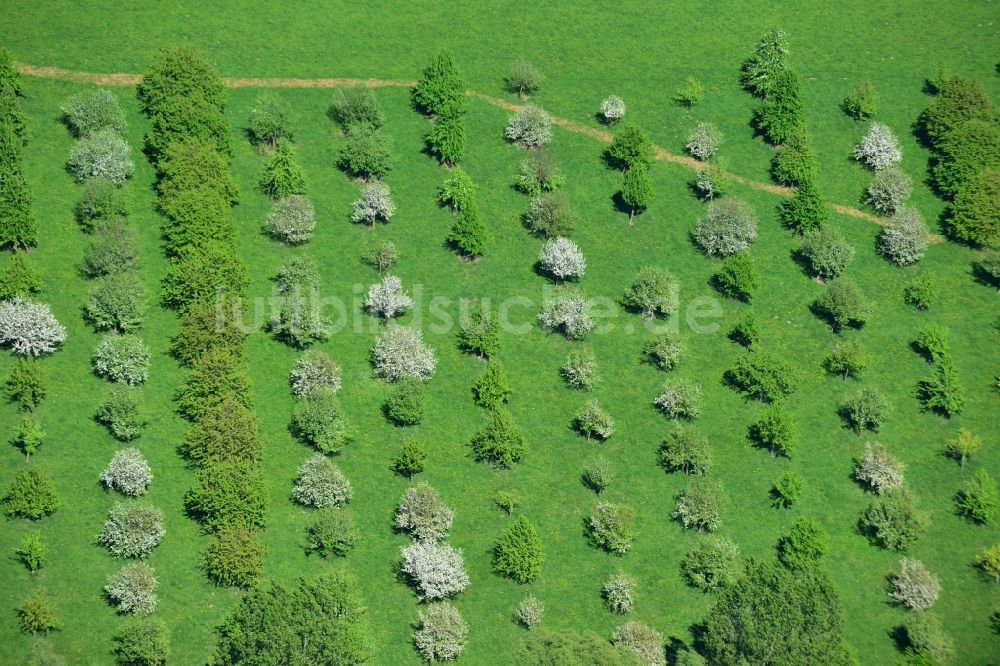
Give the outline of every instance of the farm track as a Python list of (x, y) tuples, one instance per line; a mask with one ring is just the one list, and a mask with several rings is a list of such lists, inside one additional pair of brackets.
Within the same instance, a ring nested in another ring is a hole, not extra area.
[[(233, 88), (333, 88), (352, 85), (363, 84), (373, 87), (412, 87), (416, 81), (381, 79), (342, 78), (224, 78), (225, 86)], [(37, 66), (25, 63), (14, 63), (19, 71), (27, 76), (56, 79), (105, 86), (135, 86), (141, 81), (141, 75), (126, 73), (100, 73), (70, 70), (62, 68)], [(553, 123), (565, 130), (585, 135), (608, 144), (614, 139), (610, 132), (557, 116), (550, 116)], [(787, 197), (795, 193), (793, 188), (753, 180), (733, 173), (727, 173), (730, 179), (753, 189)], [(693, 158), (672, 153), (654, 143), (654, 153), (657, 160), (679, 164), (694, 170), (701, 169), (701, 163)], [(886, 220), (856, 208), (828, 201), (828, 206), (837, 213), (883, 225)], [(467, 90), (466, 95), (507, 110), (518, 111), (523, 106), (472, 90)], [(939, 235), (929, 235), (928, 240), (934, 244), (944, 239)]]

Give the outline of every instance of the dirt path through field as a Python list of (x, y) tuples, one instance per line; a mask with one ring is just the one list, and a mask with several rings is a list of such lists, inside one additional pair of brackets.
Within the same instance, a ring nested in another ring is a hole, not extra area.
[[(234, 88), (333, 88), (361, 84), (376, 87), (412, 87), (416, 82), (401, 80), (344, 78), (223, 78), (225, 85)], [(55, 67), (42, 67), (24, 63), (15, 63), (16, 67), (27, 76), (58, 79), (104, 86), (134, 86), (140, 82), (141, 76), (137, 74), (121, 73), (100, 73), (76, 71)], [(553, 123), (565, 130), (585, 135), (609, 144), (614, 136), (608, 131), (556, 116), (551, 116)], [(728, 173), (730, 179), (753, 189), (787, 197), (794, 193), (793, 189), (769, 183), (752, 180), (736, 174)], [(701, 169), (701, 163), (691, 157), (674, 154), (659, 146), (654, 146), (656, 160), (676, 163), (695, 170)], [(883, 225), (886, 220), (861, 210), (841, 204), (827, 203), (837, 213)], [(466, 94), (503, 109), (514, 111), (521, 109), (521, 105), (475, 91), (470, 89)], [(941, 236), (931, 235), (930, 242), (941, 242)]]

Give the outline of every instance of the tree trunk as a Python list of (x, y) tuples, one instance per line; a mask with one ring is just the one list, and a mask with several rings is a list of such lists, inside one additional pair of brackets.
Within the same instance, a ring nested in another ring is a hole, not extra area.
[(629, 226), (633, 226), (633, 220), (635, 212), (635, 208), (630, 209)]

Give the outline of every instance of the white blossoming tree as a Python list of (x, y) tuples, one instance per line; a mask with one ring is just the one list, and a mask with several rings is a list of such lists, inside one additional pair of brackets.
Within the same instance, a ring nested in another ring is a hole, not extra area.
[(54, 351), (66, 339), (66, 330), (56, 319), (47, 304), (25, 300), (19, 296), (0, 304), (0, 344), (11, 349), (16, 353), (23, 355), (40, 356)]
[(854, 158), (876, 171), (887, 168), (896, 164), (901, 160), (901, 152), (896, 138), (890, 128), (882, 123), (873, 122), (866, 134), (854, 148)]
[(584, 295), (578, 289), (567, 289), (545, 301), (538, 316), (539, 321), (546, 330), (562, 332), (567, 338), (577, 340), (584, 338), (587, 333), (595, 328), (596, 324), (590, 314), (590, 307)]
[(352, 487), (349, 481), (343, 474), (338, 466), (321, 453), (316, 453), (305, 461), (299, 468), (292, 495), (293, 499), (300, 504), (317, 508), (323, 508), (331, 506), (342, 506), (350, 500), (352, 493)]
[(516, 142), (526, 147), (539, 147), (548, 144), (551, 139), (551, 120), (548, 114), (540, 107), (534, 104), (527, 104), (520, 110), (510, 117), (504, 134), (508, 140)]
[(135, 448), (127, 448), (117, 451), (99, 478), (105, 487), (116, 490), (127, 496), (139, 496), (145, 493), (153, 477), (149, 464), (139, 450)]
[(556, 237), (546, 241), (540, 251), (538, 260), (541, 268), (552, 276), (558, 281), (581, 278), (586, 270), (586, 261), (578, 246), (572, 241), (564, 237)]
[(607, 98), (602, 102), (600, 112), (606, 123), (612, 125), (623, 117), (626, 111), (626, 106), (623, 100), (619, 97), (614, 95)]
[(462, 551), (446, 544), (441, 544), (431, 541), (417, 541), (401, 549), (402, 561), (401, 570), (411, 580), (421, 600), (430, 601), (446, 598), (462, 592), (469, 584), (469, 578), (465, 569)]
[(395, 513), (395, 524), (397, 529), (408, 532), (417, 540), (426, 540), (437, 541), (446, 537), (454, 517), (454, 511), (444, 504), (436, 490), (427, 483), (419, 483), (415, 487), (411, 486), (405, 492)]
[(119, 186), (132, 176), (134, 169), (134, 163), (130, 156), (131, 148), (115, 129), (105, 129), (77, 142), (71, 151), (68, 166), (80, 182), (95, 178), (105, 178)]
[(703, 162), (709, 160), (717, 151), (722, 139), (721, 134), (715, 126), (709, 123), (703, 122), (699, 122), (689, 135), (685, 147), (690, 155)]
[(457, 659), (464, 650), (468, 631), (468, 627), (458, 610), (447, 601), (429, 605), (425, 611), (418, 611), (420, 623), (414, 634), (414, 643), (421, 655), (429, 662), (450, 661)]
[(365, 306), (368, 311), (374, 315), (386, 320), (393, 318), (401, 314), (413, 305), (413, 299), (404, 292), (401, 279), (393, 275), (386, 275), (381, 282), (371, 286), (366, 294)]
[(434, 351), (423, 342), (420, 330), (406, 326), (392, 325), (382, 332), (377, 340), (372, 352), (372, 361), (376, 374), (385, 380), (394, 381), (407, 377), (426, 381), (432, 376), (436, 368), (436, 357)]
[(938, 578), (928, 570), (919, 560), (906, 558), (900, 560), (901, 573), (894, 575), (892, 583), (892, 589), (888, 596), (910, 609), (925, 610), (929, 608), (937, 601), (940, 591), (940, 583)]
[(883, 445), (866, 443), (862, 458), (855, 463), (854, 474), (855, 478), (875, 493), (880, 495), (890, 490), (901, 487), (904, 483), (903, 468), (902, 463), (886, 451)]
[(389, 186), (380, 180), (367, 183), (363, 186), (361, 198), (354, 202), (352, 206), (351, 220), (356, 223), (370, 225), (374, 228), (376, 222), (389, 223), (396, 210), (391, 198), (391, 192)]

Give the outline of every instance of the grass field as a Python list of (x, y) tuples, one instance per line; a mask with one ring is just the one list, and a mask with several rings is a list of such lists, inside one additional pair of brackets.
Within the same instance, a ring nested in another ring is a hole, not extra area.
[[(130, 7), (91, 2), (29, 7), (7, 3), (0, 15), (5, 44), (19, 61), (94, 71), (140, 72), (158, 46), (187, 42), (201, 47), (223, 75), (414, 78), (435, 49), (451, 46), (475, 90), (500, 96), (499, 79), (514, 56), (527, 55), (548, 75), (538, 99), (553, 113), (589, 124), (602, 97), (616, 92), (659, 144), (676, 152), (694, 119), (711, 120), (727, 135), (722, 151), (735, 173), (766, 182), (770, 149), (750, 137), (750, 98), (734, 83), (737, 67), (768, 24), (791, 32), (794, 65), (803, 77), (809, 122), (821, 160), (821, 184), (828, 199), (855, 206), (868, 176), (847, 157), (861, 130), (836, 108), (855, 78), (871, 78), (882, 93), (882, 119), (901, 134), (906, 172), (922, 176), (928, 157), (907, 130), (925, 104), (921, 82), (936, 63), (976, 77), (1000, 101), (994, 58), (1000, 16), (990, 3), (956, 2), (944, 20), (907, 1), (872, 17), (870, 3), (848, 2), (829, 10), (746, 11), (742, 3), (716, 4), (717, 17), (700, 15), (694, 7), (584, 9), (544, 3), (475, 9), (435, 3), (418, 11), (355, 6), (240, 4), (240, 16), (211, 5)], [(405, 430), (388, 425), (379, 410), (387, 388), (371, 376), (368, 354), (376, 332), (343, 330), (319, 346), (344, 368), (343, 403), (359, 434), (337, 460), (356, 488), (349, 510), (364, 529), (358, 548), (344, 560), (326, 561), (302, 554), (305, 513), (288, 499), (296, 468), (310, 452), (287, 432), (292, 402), (286, 379), (296, 353), (262, 333), (252, 335), (248, 349), (270, 485), (266, 576), (285, 581), (339, 567), (361, 580), (381, 664), (419, 663), (410, 641), (418, 600), (393, 572), (406, 537), (392, 533), (391, 514), (407, 482), (391, 473), (389, 462), (404, 440), (420, 437), (432, 450), (426, 478), (458, 512), (449, 542), (464, 549), (472, 584), (455, 602), (472, 627), (464, 664), (504, 663), (524, 635), (509, 615), (528, 590), (546, 603), (546, 626), (609, 633), (621, 620), (604, 609), (599, 590), (609, 572), (622, 568), (641, 581), (634, 617), (685, 643), (713, 600), (684, 584), (677, 565), (697, 538), (668, 519), (682, 481), (656, 466), (655, 450), (670, 426), (650, 404), (667, 375), (639, 361), (647, 334), (637, 316), (621, 314), (610, 332), (589, 338), (605, 378), (595, 394), (616, 420), (616, 433), (606, 444), (588, 443), (568, 426), (587, 396), (565, 388), (557, 372), (572, 344), (534, 328), (525, 336), (506, 336), (502, 357), (515, 390), (510, 409), (529, 435), (531, 453), (518, 468), (501, 473), (470, 460), (467, 441), (484, 419), (469, 390), (484, 364), (457, 351), (453, 334), (424, 333), (440, 357), (424, 424)], [(838, 337), (807, 310), (820, 289), (789, 256), (797, 243), (774, 217), (775, 195), (738, 187), (762, 219), (753, 253), (765, 287), (753, 307), (765, 325), (762, 345), (797, 365), (802, 383), (788, 403), (803, 429), (802, 448), (788, 461), (750, 447), (745, 430), (761, 408), (721, 385), (722, 374), (743, 351), (724, 336), (747, 306), (723, 300), (718, 332), (696, 336), (681, 323), (688, 349), (674, 375), (700, 381), (707, 405), (698, 423), (711, 440), (715, 477), (728, 493), (722, 529), (749, 556), (771, 557), (777, 539), (797, 516), (815, 516), (833, 537), (827, 563), (844, 602), (848, 638), (864, 664), (892, 663), (896, 654), (890, 634), (905, 616), (886, 596), (886, 576), (896, 570), (898, 555), (872, 547), (854, 528), (868, 498), (849, 477), (865, 440), (879, 440), (906, 462), (908, 483), (933, 522), (912, 552), (941, 578), (943, 591), (936, 609), (956, 643), (955, 664), (996, 663), (1000, 642), (987, 623), (1000, 594), (970, 566), (976, 552), (1000, 540), (1000, 528), (974, 526), (953, 514), (952, 498), (966, 474), (942, 455), (943, 443), (963, 426), (982, 434), (987, 444), (974, 462), (999, 479), (1000, 394), (990, 388), (1000, 367), (997, 294), (972, 280), (970, 250), (950, 243), (935, 244), (918, 267), (897, 270), (874, 254), (875, 224), (838, 215), (831, 220), (859, 249), (847, 271), (878, 304), (867, 327), (847, 333), (879, 353), (860, 383), (824, 375), (819, 364)], [(411, 110), (406, 89), (377, 89), (398, 162), (390, 176), (398, 217), (373, 233), (346, 220), (358, 188), (333, 166), (340, 137), (326, 115), (329, 90), (274, 90), (292, 106), (297, 147), (319, 223), (313, 240), (301, 250), (283, 247), (259, 233), (269, 202), (254, 188), (264, 163), (241, 130), (258, 91), (233, 90), (228, 111), (236, 147), (238, 248), (251, 267), (252, 295), (268, 296), (271, 277), (288, 255), (306, 251), (321, 267), (324, 292), (348, 299), (377, 278), (358, 258), (371, 237), (392, 239), (402, 251), (397, 275), (429, 297), (526, 296), (537, 304), (514, 312), (521, 321), (533, 320), (546, 282), (531, 269), (540, 244), (519, 225), (528, 200), (509, 186), (524, 152), (501, 140), (507, 112), (471, 99), (465, 167), (480, 186), (480, 204), (493, 236), (487, 255), (475, 265), (459, 261), (442, 243), (450, 216), (433, 202), (445, 172), (421, 152), (426, 121)], [(33, 462), (48, 469), (60, 489), (65, 507), (37, 525), (6, 519), (0, 539), (0, 609), (12, 609), (26, 591), (30, 576), (10, 555), (22, 534), (38, 527), (51, 547), (50, 563), (38, 575), (52, 592), (64, 626), (49, 641), (69, 663), (109, 663), (110, 638), (122, 624), (100, 594), (106, 576), (120, 566), (93, 542), (113, 498), (96, 481), (117, 445), (91, 417), (107, 385), (91, 374), (89, 358), (98, 337), (81, 319), (89, 284), (75, 272), (86, 238), (71, 217), (79, 189), (63, 168), (72, 140), (58, 118), (58, 104), (81, 85), (32, 78), (24, 104), (31, 124), (26, 166), (41, 227), (37, 259), (47, 300), (70, 333), (64, 348), (46, 361), (54, 388), (39, 412), (49, 438)], [(618, 297), (639, 265), (662, 264), (681, 280), (682, 311), (699, 296), (717, 297), (707, 283), (718, 263), (699, 254), (687, 238), (703, 207), (687, 190), (693, 171), (666, 162), (654, 166), (657, 200), (632, 228), (611, 204), (621, 178), (601, 162), (602, 144), (586, 136), (556, 130), (552, 147), (569, 179), (565, 190), (582, 215), (574, 237), (589, 260), (581, 286), (591, 296)], [(150, 559), (161, 583), (159, 614), (168, 624), (176, 663), (203, 663), (213, 647), (213, 628), (240, 595), (208, 584), (197, 563), (207, 540), (182, 512), (182, 497), (194, 478), (174, 449), (186, 430), (171, 401), (184, 373), (166, 353), (176, 316), (151, 303), (143, 334), (154, 355), (145, 397), (153, 418), (139, 444), (155, 471), (149, 498), (167, 514), (167, 536)], [(639, 534), (633, 551), (619, 559), (590, 547), (581, 527), (596, 498), (578, 481), (582, 463), (598, 450), (612, 461), (620, 477), (607, 496), (637, 508)], [(526, 589), (491, 574), (489, 550), (508, 520), (489, 500), (497, 488), (516, 488), (547, 549), (542, 577)], [(913, 389), (931, 368), (908, 348), (910, 339), (929, 322), (946, 324), (969, 402), (962, 416), (948, 420), (920, 412)], [(137, 174), (127, 188), (141, 240), (142, 278), (154, 294), (165, 271), (151, 167), (137, 155)], [(896, 409), (880, 434), (860, 437), (843, 428), (835, 406), (858, 385), (876, 386)], [(924, 313), (902, 304), (901, 289), (919, 272), (935, 273), (944, 291), (939, 305)], [(808, 483), (804, 498), (789, 512), (771, 508), (767, 490), (786, 468), (799, 472)], [(0, 612), (0, 663), (23, 663), (32, 648), (9, 610)], [(688, 73), (708, 84), (706, 100), (689, 113), (669, 102), (673, 91)], [(147, 129), (130, 88), (119, 88), (134, 147)], [(942, 206), (922, 184), (912, 200), (931, 221)], [(10, 446), (0, 458), (1, 485), (25, 462)], [(5, 438), (17, 415), (5, 404), (0, 413)]]

